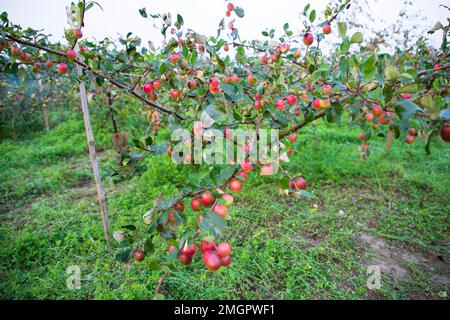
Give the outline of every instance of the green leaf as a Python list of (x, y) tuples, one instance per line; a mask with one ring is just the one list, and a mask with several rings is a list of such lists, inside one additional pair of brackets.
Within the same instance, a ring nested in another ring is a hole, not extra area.
[(410, 84), (409, 84), (402, 87), (397, 90), (398, 93), (413, 93), (417, 92), (418, 88), (418, 84), (414, 83)]
[(363, 39), (363, 34), (361, 32), (357, 32), (355, 33), (354, 33), (350, 39), (350, 44), (358, 43), (362, 43)]
[(222, 230), (227, 226), (226, 222), (223, 218), (216, 214), (210, 211), (209, 211), (205, 214), (203, 214), (203, 218), (201, 223), (200, 224), (200, 228), (210, 232), (216, 237), (222, 238)]
[(154, 238), (150, 237), (144, 242), (144, 251), (146, 255), (151, 255), (149, 254), (153, 253), (155, 246), (154, 248), (153, 239)]
[(309, 192), (305, 190), (300, 190), (300, 193), (302, 197), (308, 198), (310, 199), (315, 198), (315, 196)]
[(377, 70), (376, 69), (376, 59), (374, 54), (372, 54), (362, 63), (361, 68), (361, 70), (363, 74), (363, 80), (364, 82), (368, 82), (374, 79)]
[(445, 120), (449, 120), (450, 118), (450, 107), (448, 107), (448, 108), (441, 111), (439, 115), (440, 118)]
[(133, 252), (133, 250), (131, 247), (127, 247), (120, 251), (116, 254), (116, 260), (120, 262), (127, 262), (130, 258)]
[(245, 14), (244, 10), (240, 7), (236, 6), (234, 9), (234, 11), (239, 18), (243, 18)]
[(316, 17), (316, 10), (312, 10), (309, 16), (309, 19), (311, 23), (314, 22), (314, 21)]
[(177, 14), (177, 20), (175, 24), (175, 26), (178, 28), (176, 29), (181, 29), (181, 27), (184, 23), (183, 17), (179, 14)]
[(339, 22), (338, 24), (338, 28), (339, 34), (343, 39), (346, 36), (347, 32), (347, 23), (343, 22)]
[(345, 37), (340, 47), (341, 54), (342, 53), (346, 53), (348, 52), (350, 47), (350, 43), (348, 37)]
[(147, 18), (148, 16), (146, 10), (146, 8), (143, 8), (139, 9), (139, 11), (140, 15), (144, 18)]
[(423, 110), (410, 100), (403, 99), (403, 100), (398, 103), (396, 110), (399, 114), (404, 123), (407, 124), (408, 119), (416, 112), (419, 111), (423, 111)]

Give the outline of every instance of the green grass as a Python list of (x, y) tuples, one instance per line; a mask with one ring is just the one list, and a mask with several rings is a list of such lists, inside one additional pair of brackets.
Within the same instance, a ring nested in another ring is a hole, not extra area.
[[(290, 171), (304, 176), (316, 198), (311, 200), (280, 196), (275, 179), (253, 175), (237, 197), (230, 211), (231, 220), (225, 236), (234, 247), (232, 266), (212, 273), (205, 270), (198, 256), (190, 266), (180, 267), (165, 279), (162, 292), (167, 299), (378, 299), (445, 298), (449, 291), (449, 244), (450, 208), (448, 195), (450, 190), (449, 169), (450, 146), (438, 141), (433, 143), (431, 155), (426, 157), (421, 139), (412, 146), (395, 141), (389, 154), (383, 152), (384, 142), (380, 137), (370, 140), (371, 156), (366, 160), (359, 159), (357, 148), (359, 130), (327, 125), (320, 122), (318, 126), (302, 129), (296, 148), (299, 152), (288, 165)], [(141, 263), (121, 264), (115, 261), (115, 252), (107, 250), (102, 240), (102, 232), (95, 191), (92, 181), (82, 120), (75, 116), (46, 133), (37, 132), (20, 141), (7, 140), (0, 144), (0, 297), (4, 299), (148, 299), (152, 297), (161, 272), (150, 271), (148, 258)], [(95, 135), (100, 153), (99, 159), (108, 200), (108, 212), (113, 231), (125, 224), (138, 222), (159, 194), (173, 195), (189, 168), (172, 166), (167, 157), (149, 157), (145, 160), (146, 170), (142, 175), (116, 183), (107, 177), (115, 161), (110, 141), (110, 127), (99, 128), (96, 124)], [(383, 272), (380, 290), (371, 291), (366, 288), (366, 267), (379, 261), (404, 271), (400, 274)], [(66, 286), (66, 268), (74, 264), (81, 268), (82, 285), (80, 290), (68, 290)], [(361, 240), (363, 234), (381, 243), (381, 247)], [(188, 222), (197, 218), (187, 209)], [(166, 246), (158, 239), (162, 256)]]

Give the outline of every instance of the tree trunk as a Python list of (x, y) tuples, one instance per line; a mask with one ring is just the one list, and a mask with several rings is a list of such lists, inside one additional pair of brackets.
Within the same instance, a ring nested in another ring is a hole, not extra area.
[[(48, 108), (45, 102), (43, 105), (43, 115), (44, 119), (45, 129), (48, 133), (49, 130), (49, 125), (48, 112)], [(41, 93), (41, 98), (42, 96), (43, 89), (41, 75), (39, 75), (38, 81), (39, 91), (40, 95)]]
[(385, 147), (385, 152), (389, 152), (391, 148), (392, 140), (392, 138), (394, 133), (392, 129), (389, 129), (387, 135)]
[(48, 133), (49, 129), (49, 125), (48, 112), (48, 108), (49, 107), (45, 106), (43, 108), (43, 112), (45, 127), (45, 129)]
[[(77, 71), (80, 82), (79, 87), (81, 104), (87, 140), (89, 151), (91, 165), (93, 172), (97, 190), (97, 199), (99, 203), (102, 223), (103, 227), (104, 237), (108, 246), (110, 245), (110, 239), (109, 226), (107, 217), (105, 196), (99, 172), (98, 163), (96, 155), (95, 145), (94, 138), (91, 125), (90, 116), (88, 106), (88, 98), (86, 92), (85, 84), (82, 79), (83, 71), (80, 65), (76, 64)], [(72, 25), (73, 24), (70, 13), (70, 9), (67, 7), (68, 16), (69, 24)], [(77, 53), (77, 56), (79, 56), (79, 46), (77, 42), (74, 49)]]

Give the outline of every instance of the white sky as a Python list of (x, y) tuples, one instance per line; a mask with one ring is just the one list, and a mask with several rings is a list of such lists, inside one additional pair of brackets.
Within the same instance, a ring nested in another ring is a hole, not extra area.
[[(86, 27), (83, 31), (85, 37), (100, 40), (106, 37), (117, 38), (118, 34), (125, 35), (129, 31), (143, 39), (143, 45), (150, 39), (158, 46), (162, 38), (159, 30), (155, 29), (150, 21), (143, 18), (138, 14), (138, 9), (146, 7), (148, 13), (158, 13), (171, 12), (174, 17), (179, 12), (184, 18), (185, 26), (205, 35), (215, 35), (218, 24), (223, 17), (226, 10), (226, 2), (221, 0), (96, 0), (103, 7), (103, 11), (95, 7), (87, 12)], [(312, 6), (320, 12), (325, 8), (328, 0), (235, 0), (234, 4), (243, 7), (245, 11), (245, 17), (238, 20), (234, 25), (239, 28), (241, 39), (262, 39), (261, 31), (267, 28), (274, 28), (281, 31), (285, 21), (291, 25), (294, 32), (301, 29), (300, 15), (306, 3), (310, 2)], [(51, 33), (57, 41), (62, 39), (66, 22), (65, 7), (72, 1), (68, 0), (0, 0), (0, 11), (7, 11), (12, 22), (38, 29), (44, 29), (46, 33)], [(449, 4), (447, 0), (411, 0), (414, 6), (414, 10), (421, 10), (427, 21), (409, 21), (413, 30), (419, 24), (422, 29), (431, 28), (438, 20), (445, 24), (448, 13), (445, 9), (437, 7), (441, 4)], [(370, 10), (376, 22), (375, 27), (381, 29), (385, 22), (391, 24), (395, 22), (402, 7), (402, 1), (396, 0), (380, 0), (376, 2), (368, 1), (372, 3)], [(428, 37), (434, 46), (439, 46), (441, 33)], [(350, 34), (354, 32), (363, 30), (349, 30)], [(333, 24), (333, 31), (337, 33), (336, 28)], [(317, 17), (323, 19), (322, 15)]]

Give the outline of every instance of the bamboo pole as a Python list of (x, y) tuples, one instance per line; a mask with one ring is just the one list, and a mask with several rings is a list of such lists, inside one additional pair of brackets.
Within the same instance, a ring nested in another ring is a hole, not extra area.
[[(90, 115), (88, 107), (88, 100), (84, 80), (82, 80), (83, 70), (80, 65), (76, 64), (76, 68), (79, 79), (79, 87), (81, 106), (82, 110), (89, 153), (91, 165), (93, 171), (97, 192), (97, 198), (100, 208), (101, 218), (103, 227), (104, 237), (108, 246), (110, 245), (110, 238), (109, 225), (107, 217), (105, 193), (103, 188), (99, 170), (95, 147), (95, 143), (90, 119)], [(74, 49), (79, 55), (79, 46), (77, 42)], [(70, 12), (68, 7), (69, 24), (72, 25)]]
[[(45, 129), (48, 133), (49, 130), (49, 125), (48, 112), (48, 108), (45, 102), (44, 101), (43, 108), (43, 115), (44, 119)], [(39, 92), (42, 97), (43, 88), (42, 81), (42, 77), (39, 73), (38, 80)]]
[[(88, 106), (88, 101), (86, 93), (85, 83), (82, 79), (83, 71), (81, 67), (78, 65), (76, 66), (80, 82), (79, 87), (81, 104), (87, 140), (91, 165), (93, 172), (97, 190), (97, 198), (100, 208), (101, 217), (103, 228), (104, 233), (104, 237), (108, 245), (110, 244), (109, 226), (107, 218), (106, 205), (104, 190), (102, 184), (101, 177), (100, 177), (98, 164), (95, 147), (95, 143), (91, 125), (90, 116)], [(75, 49), (78, 54), (79, 51), (78, 44)]]

